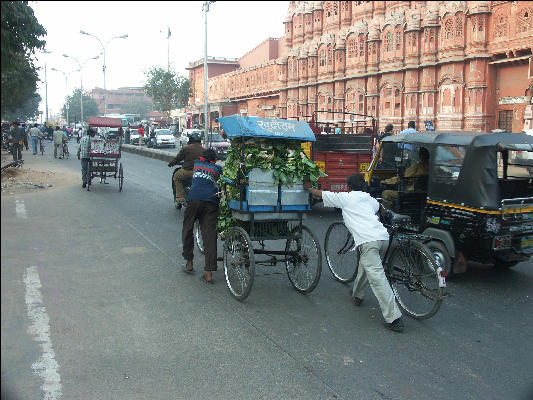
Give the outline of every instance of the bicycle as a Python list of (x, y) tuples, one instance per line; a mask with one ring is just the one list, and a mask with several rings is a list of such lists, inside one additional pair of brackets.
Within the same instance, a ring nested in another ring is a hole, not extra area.
[(43, 142), (43, 138), (41, 138), (43, 137), (39, 138), (39, 150), (44, 157), (45, 146)]
[[(380, 206), (380, 220), (389, 232), (390, 237), (388, 246), (382, 262), (387, 279), (390, 284), (399, 307), (408, 315), (413, 318), (419, 320), (430, 318), (439, 310), (444, 296), (444, 290), (446, 283), (444, 271), (425, 244), (430, 241), (429, 237), (417, 233), (406, 228), (410, 220), (409, 216), (396, 214)], [(343, 283), (351, 282), (356, 278), (358, 270), (358, 250), (355, 246), (353, 238), (343, 222), (333, 222), (328, 228), (325, 238), (324, 248), (328, 267), (336, 280)]]

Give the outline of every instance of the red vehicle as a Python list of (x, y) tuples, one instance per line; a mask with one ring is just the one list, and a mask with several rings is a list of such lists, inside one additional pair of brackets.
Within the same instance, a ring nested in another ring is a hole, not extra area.
[[(377, 136), (377, 120), (369, 115), (346, 112), (314, 111), (312, 116), (304, 116), (297, 118), (307, 120), (316, 137), (316, 142), (308, 143), (304, 149), (311, 160), (326, 173), (327, 177), (319, 178), (318, 182), (320, 189), (336, 192), (346, 191), (346, 177), (354, 173), (365, 173), (370, 164), (373, 154), (374, 143)], [(327, 117), (333, 115), (334, 119), (327, 121)]]

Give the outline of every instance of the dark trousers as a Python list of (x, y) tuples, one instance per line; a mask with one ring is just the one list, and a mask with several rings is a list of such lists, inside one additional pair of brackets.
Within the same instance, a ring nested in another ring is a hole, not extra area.
[(22, 158), (22, 148), (23, 146), (17, 143), (13, 143), (13, 150), (12, 148), (13, 154), (13, 160), (16, 161), (21, 160)]
[(183, 251), (182, 255), (185, 260), (190, 261), (194, 260), (194, 240), (193, 233), (195, 220), (199, 220), (203, 243), (205, 250), (205, 271), (217, 271), (217, 234), (216, 227), (218, 215), (218, 205), (211, 202), (194, 200), (188, 202), (185, 211), (182, 232)]

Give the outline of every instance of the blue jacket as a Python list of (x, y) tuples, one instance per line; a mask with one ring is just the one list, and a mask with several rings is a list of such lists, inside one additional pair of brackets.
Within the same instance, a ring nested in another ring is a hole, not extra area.
[(201, 158), (196, 159), (194, 163), (192, 183), (190, 191), (186, 201), (197, 200), (211, 202), (219, 205), (218, 188), (217, 183), (222, 173), (222, 167), (213, 162), (208, 162), (202, 156)]

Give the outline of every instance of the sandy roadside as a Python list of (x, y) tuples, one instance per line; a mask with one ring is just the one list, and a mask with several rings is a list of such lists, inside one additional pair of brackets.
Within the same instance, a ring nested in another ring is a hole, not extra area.
[[(22, 167), (18, 168), (10, 167), (3, 171), (1, 177), (1, 192), (2, 196), (6, 196), (35, 191), (53, 190), (55, 188), (73, 185), (81, 185), (81, 166), (78, 174), (60, 164), (65, 160), (58, 159), (54, 159), (50, 153), (43, 155), (32, 155), (31, 151), (23, 151), (23, 157), (24, 163)], [(1, 153), (1, 167), (13, 161), (11, 154), (2, 150)]]

